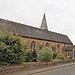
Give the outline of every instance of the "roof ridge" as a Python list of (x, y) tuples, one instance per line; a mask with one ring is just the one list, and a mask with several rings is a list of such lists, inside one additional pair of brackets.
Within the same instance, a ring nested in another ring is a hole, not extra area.
[(4, 19), (0, 18), (0, 19), (11, 22), (22, 25), (26, 25), (26, 26), (38, 29), (39, 29), (41, 28), (34, 27), (30, 25), (24, 24), (17, 22), (16, 22), (9, 20)]
[[(41, 30), (43, 30), (45, 29), (42, 29), (35, 27), (29, 25), (16, 22), (9, 20), (4, 19), (0, 18), (0, 19), (11, 22), (21, 25), (26, 25), (24, 26), (30, 27)], [(61, 35), (67, 36), (67, 35), (56, 32), (47, 30), (48, 32), (50, 32)], [(45, 30), (45, 31), (46, 31), (46, 30)]]
[[(61, 42), (68, 43), (72, 44), (71, 40), (69, 39), (67, 35), (62, 34), (51, 31), (46, 30), (35, 27), (26, 25), (27, 24), (24, 24), (16, 22), (3, 19), (0, 18), (0, 24), (2, 24), (3, 22), (4, 25), (9, 27), (8, 30), (9, 31), (13, 32), (14, 34), (19, 33), (19, 35), (24, 36), (32, 37), (41, 39), (52, 40)], [(11, 27), (12, 27), (12, 28), (11, 29)]]

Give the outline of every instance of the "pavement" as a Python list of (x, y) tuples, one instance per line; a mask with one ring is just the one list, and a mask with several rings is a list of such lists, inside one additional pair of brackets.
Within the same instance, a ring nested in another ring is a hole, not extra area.
[(60, 69), (64, 67), (73, 66), (74, 65), (75, 67), (75, 63), (69, 63), (67, 64), (58, 65), (56, 66), (46, 67), (35, 69), (25, 71), (27, 70), (25, 70), (17, 72), (6, 74), (7, 75), (36, 75), (37, 74), (38, 75), (38, 73), (49, 71), (56, 69)]
[(33, 74), (36, 75), (75, 75), (75, 65), (70, 65), (72, 66), (69, 66), (61, 68), (48, 71), (37, 73)]

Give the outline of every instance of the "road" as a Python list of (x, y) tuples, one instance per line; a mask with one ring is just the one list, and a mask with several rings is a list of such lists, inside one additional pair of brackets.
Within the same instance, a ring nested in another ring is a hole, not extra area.
[(75, 62), (73, 63), (71, 63), (59, 65), (50, 67), (46, 67), (42, 68), (29, 70), (25, 71), (25, 70), (17, 72), (9, 73), (4, 75), (75, 75)]
[(73, 66), (70, 66), (62, 68), (49, 71), (47, 71), (39, 73), (33, 74), (36, 75), (75, 75), (75, 65), (71, 65)]

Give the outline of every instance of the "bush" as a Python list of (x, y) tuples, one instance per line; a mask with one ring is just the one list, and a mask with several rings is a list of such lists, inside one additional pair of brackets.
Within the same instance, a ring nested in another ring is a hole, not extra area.
[(53, 59), (55, 59), (58, 54), (57, 52), (53, 52)]
[(71, 58), (74, 59), (75, 59), (75, 58)]
[(30, 59), (31, 50), (25, 50), (25, 62), (29, 62), (31, 58)]
[(13, 35), (10, 31), (9, 33), (6, 29), (3, 29), (3, 26), (0, 25), (0, 64), (5, 64), (3, 65), (8, 64), (19, 64), (25, 61), (25, 47), (22, 43), (21, 41), (21, 37), (17, 35)]
[(46, 47), (45, 47), (41, 49), (38, 54), (38, 60), (42, 62), (45, 62), (52, 61), (53, 57), (53, 53), (52, 53), (51, 49), (50, 49)]
[(36, 62), (37, 62), (37, 57), (36, 50), (32, 52), (31, 51), (30, 58), (31, 60), (29, 61)]
[(56, 59), (60, 59), (64, 60), (64, 56), (62, 54), (58, 54), (56, 57)]
[(64, 57), (64, 61), (65, 60), (71, 59), (68, 57)]
[(61, 61), (63, 59), (55, 59), (52, 61)]
[(32, 62), (37, 62), (37, 56), (36, 51), (31, 52), (33, 51), (31, 50), (25, 50), (26, 58), (25, 56), (26, 60), (24, 61), (29, 62), (31, 61)]

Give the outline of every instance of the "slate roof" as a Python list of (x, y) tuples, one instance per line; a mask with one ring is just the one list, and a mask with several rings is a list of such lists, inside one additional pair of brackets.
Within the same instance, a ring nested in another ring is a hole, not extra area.
[(65, 51), (69, 51), (73, 50), (73, 49), (75, 46), (74, 45), (72, 46), (68, 46), (65, 50)]
[(0, 18), (0, 26), (2, 24), (7, 27), (7, 30), (11, 32), (13, 32), (13, 34), (19, 33), (17, 34), (24, 37), (27, 37), (37, 39), (46, 40), (56, 42), (68, 44), (72, 44), (71, 40), (69, 39), (67, 35), (65, 35), (57, 33), (50, 31), (42, 29), (36, 28), (37, 27), (32, 27), (27, 25), (18, 23), (11, 21), (5, 20)]

